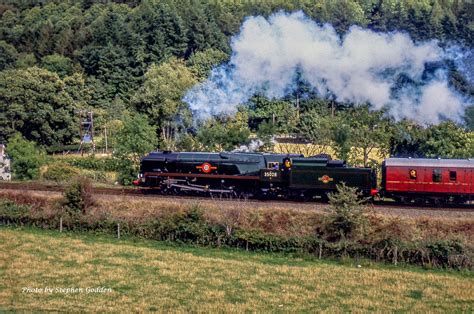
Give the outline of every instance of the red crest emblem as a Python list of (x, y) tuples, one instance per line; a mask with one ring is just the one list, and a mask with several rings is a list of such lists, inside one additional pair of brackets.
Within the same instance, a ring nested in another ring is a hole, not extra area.
[(324, 175), (321, 177), (317, 179), (325, 184), (329, 183), (329, 182), (333, 181), (333, 178), (332, 178), (327, 175)]
[(209, 173), (213, 170), (217, 169), (217, 167), (211, 165), (210, 163), (206, 162), (199, 166), (196, 166), (197, 169), (201, 169), (204, 173)]

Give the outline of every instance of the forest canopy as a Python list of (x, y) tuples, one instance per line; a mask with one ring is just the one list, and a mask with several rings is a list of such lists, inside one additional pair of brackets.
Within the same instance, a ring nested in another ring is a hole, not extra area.
[[(353, 24), (378, 32), (402, 31), (409, 34), (415, 42), (437, 39), (440, 45), (456, 43), (472, 52), (474, 40), (474, 5), (471, 1), (449, 0), (275, 0), (254, 1), (151, 0), (112, 1), (4, 0), (0, 5), (0, 141), (6, 143), (17, 134), (45, 148), (79, 143), (77, 109), (94, 110), (97, 134), (108, 127), (111, 137), (133, 116), (145, 117), (155, 132), (160, 149), (215, 150), (231, 150), (249, 142), (249, 135), (253, 134), (266, 144), (261, 149), (271, 149), (273, 135), (285, 135), (316, 144), (333, 146), (339, 158), (349, 158), (350, 146), (369, 148), (374, 145), (383, 152), (404, 156), (474, 157), (474, 106), (467, 107), (462, 124), (446, 120), (438, 125), (421, 125), (409, 120), (395, 121), (382, 111), (373, 111), (363, 104), (357, 105), (320, 98), (301, 86), (301, 94), (310, 95), (304, 98), (292, 94), (274, 101), (256, 93), (234, 116), (216, 116), (200, 125), (196, 124), (188, 104), (182, 100), (187, 90), (207, 77), (215, 66), (227, 61), (231, 55), (231, 37), (237, 34), (245, 17), (258, 15), (267, 16), (281, 10), (290, 12), (300, 10), (317, 23), (330, 23), (342, 37)], [(448, 83), (472, 103), (474, 92), (472, 81), (451, 64)], [(359, 163), (368, 164), (365, 157)]]

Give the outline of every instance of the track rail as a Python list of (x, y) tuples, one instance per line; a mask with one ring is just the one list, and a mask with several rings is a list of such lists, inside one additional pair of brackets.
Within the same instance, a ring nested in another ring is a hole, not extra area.
[[(159, 194), (155, 193), (151, 190), (122, 187), (93, 187), (92, 193), (99, 195), (110, 195), (138, 197), (149, 197), (175, 199), (204, 200), (208, 201), (214, 199), (231, 202), (236, 200), (232, 198), (214, 198), (206, 196), (174, 195)], [(474, 204), (443, 204), (442, 207), (436, 207), (431, 204), (408, 204), (398, 203), (391, 201), (377, 200), (372, 203), (374, 207), (397, 208), (401, 208), (410, 207), (411, 209), (430, 210), (444, 210), (464, 212), (474, 212)], [(31, 182), (0, 182), (0, 190), (11, 190), (53, 192), (63, 192), (65, 189), (65, 185)], [(304, 203), (303, 201), (293, 200), (263, 200), (251, 199), (245, 201), (248, 203), (264, 203), (280, 205), (292, 205)]]

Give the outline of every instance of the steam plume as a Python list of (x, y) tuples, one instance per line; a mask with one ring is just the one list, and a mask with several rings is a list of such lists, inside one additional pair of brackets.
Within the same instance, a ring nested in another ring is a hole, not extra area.
[[(443, 117), (458, 121), (469, 103), (448, 86), (445, 70), (441, 68), (427, 75), (427, 65), (441, 63), (447, 55), (434, 40), (422, 43), (414, 43), (407, 34), (398, 32), (390, 33), (379, 33), (353, 26), (341, 39), (330, 24), (319, 25), (305, 16), (302, 12), (290, 13), (279, 12), (266, 19), (260, 16), (247, 18), (242, 25), (239, 34), (232, 38), (231, 46), (233, 51), (230, 61), (214, 69), (207, 80), (189, 90), (184, 99), (199, 118), (205, 118), (211, 115), (236, 112), (236, 105), (246, 103), (256, 92), (261, 93), (270, 98), (280, 98), (295, 91), (298, 76), (313, 88), (322, 97), (358, 104), (368, 102), (376, 109), (386, 107), (391, 115), (397, 118), (411, 118), (423, 123), (438, 123)], [(400, 77), (407, 83), (400, 85)]]

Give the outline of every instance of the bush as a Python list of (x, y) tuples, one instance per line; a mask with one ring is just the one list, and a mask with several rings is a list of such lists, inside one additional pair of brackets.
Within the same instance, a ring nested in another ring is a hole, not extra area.
[(131, 161), (127, 160), (123, 160), (120, 168), (118, 171), (118, 180), (120, 184), (125, 185), (131, 185), (133, 181), (137, 178), (138, 170), (137, 168)]
[(361, 198), (361, 193), (357, 191), (357, 188), (349, 187), (342, 183), (341, 185), (337, 185), (337, 193), (331, 193), (328, 195), (329, 199), (329, 206), (327, 210), (329, 213), (327, 217), (326, 238), (331, 241), (357, 237), (360, 236), (368, 221), (365, 215), (366, 207), (364, 204), (366, 200)]
[(55, 163), (53, 164), (48, 166), (47, 170), (43, 173), (42, 177), (43, 179), (58, 182), (62, 182), (70, 180), (73, 177), (77, 176), (80, 173), (77, 169), (72, 167), (67, 164), (63, 163)]
[(105, 173), (105, 172), (98, 170), (82, 170), (80, 173), (81, 175), (90, 179), (96, 182), (107, 182), (107, 177)]
[(68, 188), (64, 192), (64, 197), (63, 204), (66, 209), (70, 212), (76, 213), (80, 212), (85, 213), (89, 207), (93, 205), (92, 193), (91, 191), (92, 187), (91, 184), (90, 179), (83, 177), (76, 177)]
[(7, 145), (6, 150), (7, 154), (12, 158), (12, 171), (15, 178), (20, 179), (38, 179), (40, 166), (45, 162), (45, 156), (43, 152), (37, 148), (34, 142), (28, 141), (23, 138), (19, 134), (15, 134), (10, 140)]
[[(366, 258), (395, 264), (404, 263), (441, 268), (472, 269), (472, 258), (473, 248), (468, 239), (463, 237), (465, 232), (449, 221), (444, 225), (450, 230), (450, 236), (440, 234), (429, 226), (410, 223), (409, 234), (418, 233), (415, 240), (392, 227), (402, 222), (390, 218), (383, 222), (374, 222), (374, 216), (368, 216), (374, 225), (369, 236), (340, 238), (337, 242), (325, 240), (325, 236), (316, 239), (310, 230), (318, 227), (325, 228), (321, 223), (321, 215), (299, 212), (293, 217), (304, 220), (304, 225), (279, 222), (283, 216), (281, 211), (265, 211), (265, 218), (259, 219), (243, 213), (255, 213), (255, 209), (230, 210), (226, 213), (219, 209), (204, 208), (196, 204), (185, 207), (176, 204), (160, 205), (152, 210), (141, 210), (142, 206), (115, 204), (102, 205), (102, 202), (86, 211), (92, 204), (85, 184), (79, 183), (70, 186), (63, 202), (68, 211), (65, 216), (54, 199), (47, 202), (39, 196), (25, 196), (11, 193), (3, 193), (0, 197), (0, 224), (12, 224), (34, 226), (49, 229), (58, 229), (59, 218), (63, 216), (63, 229), (73, 231), (88, 231), (98, 233), (115, 233), (120, 223), (121, 234), (158, 240), (207, 246), (231, 247), (254, 251), (285, 252), (312, 254), (320, 258)], [(302, 232), (297, 226), (308, 228), (308, 232)]]
[(64, 162), (74, 167), (85, 169), (100, 171), (116, 171), (120, 170), (122, 161), (116, 158), (97, 158), (93, 156), (89, 156), (84, 158), (80, 157), (70, 158), (64, 158)]

